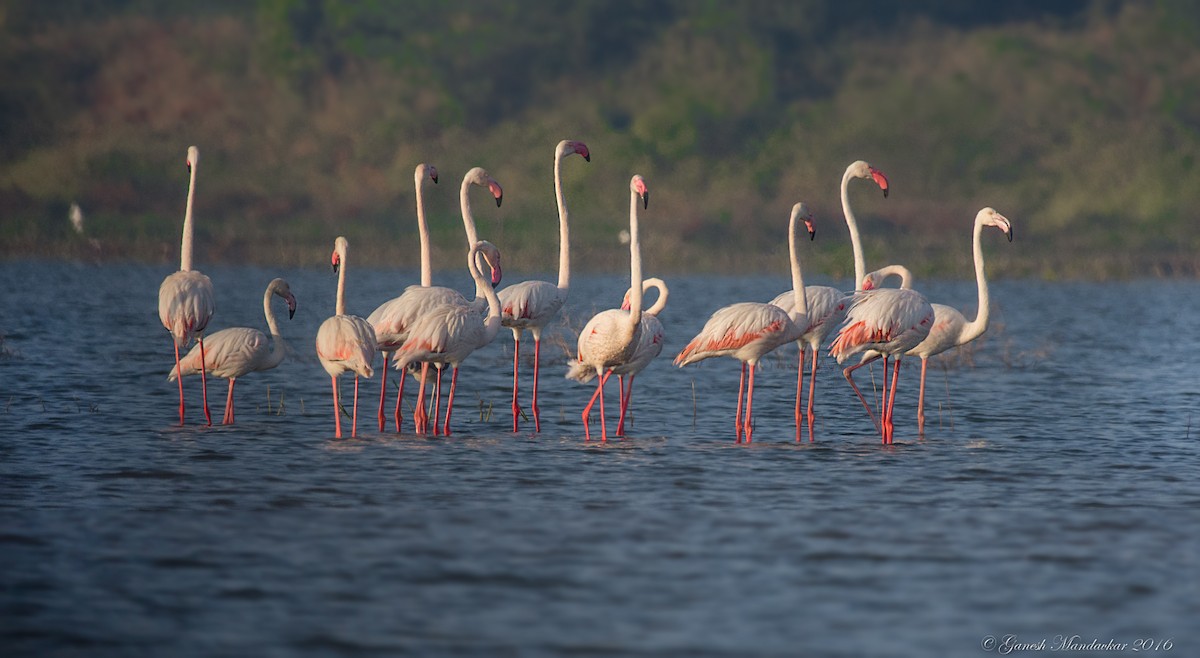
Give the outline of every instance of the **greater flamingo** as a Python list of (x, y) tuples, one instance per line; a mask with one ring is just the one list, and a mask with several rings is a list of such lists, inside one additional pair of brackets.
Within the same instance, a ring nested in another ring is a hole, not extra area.
[[(437, 183), (437, 171), (432, 165), (419, 164), (414, 172), (421, 259), (421, 284), (407, 287), (401, 295), (385, 302), (367, 317), (375, 331), (379, 348), (384, 356), (378, 418), (379, 427), (382, 432), (385, 424), (384, 405), (386, 397), (387, 369), (392, 353), (407, 340), (409, 328), (416, 319), (431, 310), (445, 304), (468, 304), (467, 300), (457, 291), (450, 288), (432, 285), (432, 271), (427, 223), (424, 210), (423, 183), (427, 177)], [(468, 192), (470, 185), (486, 186), (495, 197), (499, 206), (502, 200), (502, 188), (481, 168), (475, 167), (464, 176), (460, 192), (460, 201), (464, 226), (469, 248), (478, 240), (475, 223), (471, 211)], [(397, 433), (402, 419), (402, 402), (405, 379), (402, 374), (393, 415)], [(502, 275), (500, 263), (496, 262), (491, 270), (492, 285), (498, 285)], [(483, 298), (477, 289), (476, 298), (482, 302)]]
[[(642, 312), (640, 322), (639, 339), (632, 355), (627, 362), (610, 368), (619, 377), (620, 391), (620, 416), (615, 436), (624, 436), (624, 424), (632, 394), (634, 377), (662, 352), (664, 337), (664, 328), (657, 316), (665, 307), (669, 294), (668, 288), (661, 278), (654, 277), (643, 280), (643, 294), (653, 288), (658, 290), (658, 296), (654, 305)], [(596, 375), (595, 369), (582, 364), (575, 358), (568, 362), (567, 378), (584, 383), (591, 381)], [(627, 311), (631, 308), (630, 298), (632, 289), (625, 293), (621, 308)]]
[(538, 390), (541, 334), (544, 328), (559, 312), (568, 297), (570, 278), (569, 243), (569, 218), (563, 190), (561, 169), (563, 158), (577, 153), (590, 163), (590, 153), (586, 145), (579, 141), (563, 140), (556, 146), (553, 173), (559, 220), (559, 276), (557, 286), (546, 281), (526, 281), (508, 287), (500, 291), (503, 325), (511, 329), (514, 339), (513, 384), (512, 398), (513, 432), (518, 432), (520, 411), (519, 398), (519, 381), (520, 337), (524, 329), (530, 329), (534, 340), (534, 370), (531, 409), (536, 432), (540, 432), (540, 411), (538, 405)]
[[(807, 407), (807, 422), (810, 440), (813, 441), (815, 390), (816, 376), (820, 346), (835, 327), (843, 321), (849, 298), (838, 287), (806, 286), (808, 326), (797, 342), (798, 352), (798, 366), (795, 409), (796, 433), (797, 442), (801, 439), (802, 399), (805, 353), (806, 347), (812, 354), (812, 358)], [(859, 160), (848, 166), (843, 175), (840, 187), (841, 202), (851, 241), (854, 262), (856, 287), (860, 287), (864, 268), (864, 259), (856, 219), (849, 203), (848, 190), (850, 179), (872, 179), (882, 190), (886, 198), (889, 189), (888, 180), (884, 174), (864, 161)], [(788, 312), (792, 312), (795, 297), (794, 292), (790, 290), (780, 294), (770, 302)]]
[[(256, 329), (244, 327), (227, 328), (208, 335), (207, 343), (207, 370), (216, 376), (229, 380), (226, 404), (222, 424), (234, 424), (234, 386), (237, 378), (248, 373), (273, 369), (283, 361), (287, 347), (278, 327), (271, 305), (272, 295), (279, 296), (287, 302), (290, 320), (294, 315), (297, 303), (287, 281), (281, 278), (271, 280), (265, 291), (263, 301), (264, 313), (271, 338)], [(169, 382), (201, 371), (200, 349), (194, 347), (168, 375)]]
[[(815, 234), (812, 223), (812, 216), (805, 203), (794, 204), (790, 217), (788, 238), (794, 301), (792, 312), (787, 312), (773, 304), (750, 302), (735, 303), (715, 311), (697, 336), (692, 339), (675, 358), (674, 363), (680, 367), (712, 357), (730, 356), (740, 361), (742, 365), (735, 424), (736, 442), (741, 443), (744, 434), (746, 443), (752, 442), (752, 407), (754, 376), (758, 360), (766, 354), (786, 343), (796, 341), (808, 325), (807, 314), (808, 305), (798, 252), (798, 226), (801, 221), (806, 225), (811, 239)], [(745, 398), (745, 413), (743, 421), (743, 394)], [(750, 371), (747, 387), (747, 366)]]
[(346, 314), (344, 299), (348, 242), (345, 237), (340, 236), (336, 238), (332, 259), (333, 270), (338, 274), (335, 314), (324, 321), (319, 328), (315, 343), (317, 354), (322, 366), (331, 377), (335, 418), (335, 438), (342, 438), (340, 415), (341, 410), (338, 381), (341, 374), (348, 371), (355, 373), (354, 399), (351, 437), (356, 436), (359, 377), (371, 378), (373, 374), (372, 361), (377, 348), (374, 330), (366, 320), (358, 316)]
[(577, 361), (584, 367), (590, 367), (598, 378), (596, 391), (582, 412), (586, 441), (590, 441), (590, 413), (598, 397), (600, 402), (600, 415), (602, 432), (601, 441), (606, 443), (607, 437), (603, 390), (604, 386), (614, 367), (628, 362), (632, 357), (640, 339), (643, 295), (643, 284), (638, 222), (638, 203), (648, 209), (649, 192), (643, 176), (635, 174), (630, 180), (630, 266), (631, 278), (628, 309), (608, 309), (593, 316), (584, 327), (579, 336), (577, 346)]
[[(480, 271), (477, 261), (478, 256), (487, 264), (498, 262), (499, 252), (490, 242), (478, 241), (469, 251), (467, 259), (468, 270), (487, 304), (487, 314), (475, 305), (447, 304), (432, 310), (419, 318), (410, 328), (407, 341), (396, 352), (395, 367), (402, 371), (410, 363), (420, 362), (437, 365), (438, 373), (434, 396), (434, 436), (438, 433), (438, 404), (440, 400), (441, 374), (443, 366), (448, 365), (452, 368), (452, 378), (442, 433), (449, 437), (451, 416), (460, 364), (472, 353), (492, 342), (501, 327), (500, 304), (495, 291)], [(417, 410), (419, 432), (425, 429), (425, 410), (422, 404)], [(422, 375), (419, 399), (423, 399), (426, 377)]]
[[(212, 283), (208, 276), (192, 269), (193, 251), (193, 200), (198, 166), (199, 152), (197, 146), (188, 146), (186, 163), (189, 173), (189, 182), (182, 236), (180, 270), (166, 277), (160, 286), (158, 305), (160, 321), (171, 334), (174, 342), (176, 371), (179, 367), (179, 350), (195, 339), (200, 349), (200, 368), (206, 424), (211, 426), (211, 417), (207, 399), (205, 352), (203, 333), (215, 310), (215, 303)], [(182, 379), (179, 379), (179, 417), (181, 427), (184, 422), (185, 409)]]
[[(907, 356), (921, 357), (921, 377), (918, 404), (918, 434), (924, 436), (925, 415), (924, 411), (925, 389), (928, 359), (951, 348), (967, 344), (984, 334), (988, 327), (990, 312), (988, 285), (985, 270), (981, 239), (983, 228), (989, 226), (999, 228), (1012, 242), (1013, 230), (1009, 220), (991, 207), (985, 207), (978, 212), (974, 220), (973, 235), (973, 255), (977, 287), (977, 311), (974, 319), (968, 322), (963, 313), (952, 307), (936, 303), (932, 304), (934, 315), (931, 329), (927, 337), (920, 343), (906, 352)], [(911, 288), (911, 272), (901, 266), (889, 266), (868, 275), (867, 279), (874, 285), (888, 276), (895, 274), (902, 278), (901, 288)]]

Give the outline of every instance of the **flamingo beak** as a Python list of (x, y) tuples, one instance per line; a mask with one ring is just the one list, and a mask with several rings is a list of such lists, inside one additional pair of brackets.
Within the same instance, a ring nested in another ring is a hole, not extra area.
[(889, 193), (889, 182), (885, 175), (880, 171), (872, 167), (870, 169), (870, 173), (873, 179), (879, 186), (882, 189), (884, 197), (887, 198)]
[(810, 241), (815, 240), (815, 229), (810, 218), (803, 220), (806, 226), (810, 237)]
[(431, 174), (431, 179), (436, 185), (438, 182), (438, 177), (436, 173), (432, 173), (434, 174)]
[(489, 189), (495, 198), (497, 207), (501, 206), (503, 195), (503, 191), (500, 185), (494, 181), (490, 181), (488, 184)]
[(289, 320), (293, 319), (297, 306), (296, 300), (294, 296), (289, 295), (286, 299), (289, 311)]
[(642, 194), (643, 206), (644, 209), (648, 209), (649, 198), (649, 194), (648, 190)]
[(331, 265), (333, 273), (337, 275), (340, 263), (340, 259), (336, 253), (332, 257)]
[(502, 270), (499, 262), (498, 262), (491, 266), (491, 270), (492, 274), (491, 279), (491, 286), (494, 288), (500, 284), (502, 279)]

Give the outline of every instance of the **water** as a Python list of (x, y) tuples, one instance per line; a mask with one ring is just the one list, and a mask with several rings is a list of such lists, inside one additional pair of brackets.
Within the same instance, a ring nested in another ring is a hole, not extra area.
[[(177, 428), (170, 342), (156, 315), (157, 285), (172, 268), (15, 262), (0, 265), (0, 329), (10, 356), (0, 358), (0, 640), (6, 656), (398, 656), (797, 656), (976, 655), (988, 636), (1054, 645), (1056, 636), (1129, 643), (1170, 639), (1176, 656), (1197, 652), (1200, 581), (1200, 383), (1196, 378), (1200, 289), (1194, 282), (1070, 283), (994, 282), (994, 327), (969, 358), (950, 359), (931, 371), (928, 436), (915, 438), (915, 368), (906, 365), (898, 402), (897, 444), (886, 448), (829, 361), (819, 375), (817, 441), (796, 444), (791, 419), (795, 349), (767, 362), (757, 383), (755, 444), (740, 447), (731, 440), (737, 362), (714, 359), (679, 371), (669, 361), (716, 307), (733, 301), (768, 299), (789, 285), (784, 277), (672, 277), (665, 354), (638, 378), (629, 440), (585, 444), (578, 414), (593, 388), (562, 379), (564, 350), (547, 340), (542, 385), (543, 433), (510, 433), (511, 338), (506, 331), (464, 365), (451, 439), (376, 432), (373, 420), (379, 378), (364, 384), (358, 439), (333, 440), (329, 380), (312, 355), (316, 328), (332, 311), (335, 279), (323, 269), (208, 268), (219, 297), (213, 327), (261, 326), (261, 291), (276, 274), (288, 277), (301, 305), (293, 321), (280, 320), (299, 356), (275, 370), (242, 378), (235, 427), (201, 427), (198, 379), (187, 379), (188, 423)], [(368, 270), (350, 266), (349, 310), (363, 316), (417, 276), (411, 271)], [(622, 277), (576, 275), (565, 333), (621, 297)], [(929, 297), (964, 308), (975, 304), (972, 282), (923, 282)], [(209, 393), (219, 421), (225, 382), (216, 380)], [(465, 286), (465, 276), (447, 271), (437, 279)]]

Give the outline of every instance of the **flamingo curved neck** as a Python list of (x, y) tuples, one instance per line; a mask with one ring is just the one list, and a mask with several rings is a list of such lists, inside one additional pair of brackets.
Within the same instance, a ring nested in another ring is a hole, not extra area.
[(658, 296), (654, 304), (649, 308), (643, 311), (644, 314), (653, 315), (657, 316), (661, 311), (665, 309), (669, 295), (669, 291), (664, 281), (658, 278), (650, 278), (643, 281), (643, 291), (653, 288), (658, 289)]
[(558, 150), (555, 157), (554, 168), (554, 180), (558, 214), (559, 218), (559, 267), (558, 288), (565, 291), (569, 288), (570, 282), (569, 233), (569, 217), (562, 185), (562, 179), (561, 168), (564, 157), (563, 151)]
[(643, 302), (643, 278), (640, 248), (638, 217), (638, 204), (640, 200), (638, 193), (631, 191), (630, 212), (630, 240), (631, 274), (630, 306), (629, 315), (631, 333), (636, 330), (640, 322)]
[(342, 251), (340, 255), (340, 265), (338, 269), (338, 283), (335, 308), (335, 315), (345, 315), (345, 306), (344, 295), (346, 271), (347, 263), (346, 252)]
[(421, 270), (421, 287), (430, 287), (432, 282), (431, 247), (424, 205), (423, 190), (423, 183), (426, 173), (424, 165), (419, 165), (415, 172), (416, 208), (418, 223)]
[(284, 359), (286, 351), (285, 342), (280, 332), (271, 304), (271, 297), (275, 292), (269, 287), (264, 294), (264, 313), (270, 334), (274, 340), (270, 350), (265, 369), (273, 368), (279, 365)]
[(964, 325), (959, 342), (960, 344), (968, 342), (982, 335), (986, 330), (988, 325), (990, 312), (989, 293), (984, 264), (984, 257), (981, 242), (981, 237), (984, 226), (983, 222), (977, 219), (973, 233), (973, 256), (975, 268), (977, 288), (977, 311), (975, 319)]
[(848, 185), (852, 177), (851, 165), (845, 172), (842, 178), (840, 191), (842, 207), (849, 232), (853, 252), (855, 279), (855, 290), (861, 290), (865, 276), (865, 263), (856, 218), (850, 206), (848, 194)]
[(476, 285), (476, 299), (478, 300), (481, 294), (487, 301), (488, 313), (484, 320), (484, 344), (489, 343), (494, 339), (501, 326), (501, 306), (497, 294), (489, 281), (484, 278), (477, 264), (479, 248), (477, 244), (473, 245), (468, 255), (468, 271)]
[(793, 317), (800, 316), (807, 316), (807, 297), (806, 288), (804, 284), (798, 250), (798, 228), (797, 213), (793, 213), (789, 223), (789, 248), (791, 273), (794, 297), (794, 304)]
[(473, 218), (469, 196), (469, 192), (472, 181), (468, 178), (464, 178), (460, 191), (460, 205), (464, 227), (469, 247), (473, 247), (478, 241), (478, 237), (475, 222)]
[(194, 233), (193, 222), (193, 200), (197, 174), (198, 162), (191, 162), (188, 191), (182, 237), (180, 271), (188, 271), (192, 270)]

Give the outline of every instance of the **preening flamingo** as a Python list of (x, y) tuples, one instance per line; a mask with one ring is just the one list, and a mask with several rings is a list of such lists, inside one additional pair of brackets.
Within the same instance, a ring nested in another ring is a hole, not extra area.
[[(208, 276), (192, 269), (194, 232), (193, 225), (193, 203), (199, 156), (198, 148), (190, 145), (187, 151), (187, 166), (189, 173), (189, 183), (182, 237), (180, 270), (166, 277), (160, 286), (158, 305), (160, 321), (172, 335), (175, 349), (176, 371), (180, 361), (179, 350), (195, 339), (200, 349), (200, 368), (206, 424), (211, 426), (211, 417), (207, 400), (205, 353), (203, 333), (215, 310), (215, 303), (212, 283)], [(179, 379), (179, 418), (181, 427), (184, 422), (185, 408), (182, 379)]]
[(630, 180), (630, 266), (631, 278), (628, 309), (608, 309), (593, 316), (584, 327), (578, 338), (576, 359), (582, 366), (591, 368), (597, 377), (597, 389), (582, 412), (586, 441), (590, 441), (590, 412), (598, 397), (600, 402), (600, 415), (602, 431), (601, 442), (607, 442), (603, 388), (614, 367), (629, 362), (640, 340), (643, 294), (643, 282), (638, 223), (638, 203), (648, 209), (649, 192), (643, 176), (635, 174)]
[[(611, 367), (612, 372), (618, 375), (620, 387), (620, 416), (615, 436), (624, 436), (624, 425), (632, 393), (634, 377), (661, 353), (665, 336), (663, 325), (657, 316), (665, 307), (669, 294), (668, 288), (662, 279), (654, 277), (643, 280), (643, 294), (653, 288), (658, 290), (658, 296), (654, 305), (642, 312), (640, 322), (639, 338), (632, 355), (627, 362)], [(584, 365), (576, 359), (570, 359), (566, 378), (585, 383), (591, 381), (596, 375), (595, 369)], [(631, 307), (630, 297), (632, 293), (632, 288), (626, 292), (621, 309), (628, 311)]]
[[(934, 303), (932, 327), (927, 337), (920, 343), (906, 352), (907, 356), (921, 357), (921, 377), (918, 404), (918, 434), (924, 436), (925, 415), (924, 411), (925, 389), (928, 359), (953, 347), (964, 345), (978, 338), (986, 332), (990, 316), (989, 293), (981, 241), (983, 228), (987, 226), (995, 227), (1005, 233), (1010, 243), (1013, 237), (1012, 222), (992, 208), (986, 207), (978, 212), (974, 220), (973, 235), (973, 255), (977, 287), (977, 311), (974, 319), (968, 322), (962, 312), (950, 306)], [(901, 266), (890, 266), (867, 275), (867, 280), (873, 285), (892, 274), (902, 277), (901, 289), (911, 287), (911, 273)]]
[[(674, 363), (680, 367), (712, 357), (730, 356), (742, 362), (742, 367), (735, 421), (735, 436), (739, 444), (745, 436), (746, 443), (752, 442), (752, 405), (755, 370), (759, 359), (781, 345), (798, 340), (808, 325), (807, 314), (808, 305), (798, 252), (798, 226), (801, 221), (806, 225), (811, 240), (815, 235), (811, 215), (805, 203), (794, 204), (790, 217), (788, 238), (793, 291), (793, 309), (790, 313), (773, 304), (750, 302), (736, 303), (715, 311), (697, 336), (692, 339), (675, 358)], [(743, 394), (745, 398), (745, 412), (743, 421)], [(747, 367), (749, 375), (747, 386)]]
[[(437, 171), (432, 165), (421, 164), (415, 169), (414, 178), (417, 194), (417, 212), (421, 259), (421, 284), (407, 287), (401, 295), (385, 302), (368, 316), (368, 321), (376, 332), (377, 341), (384, 358), (378, 416), (379, 427), (382, 432), (385, 422), (384, 407), (386, 396), (387, 369), (392, 353), (407, 340), (409, 328), (421, 315), (444, 304), (465, 304), (469, 303), (458, 291), (450, 288), (432, 285), (432, 271), (427, 223), (424, 210), (423, 183), (427, 177), (437, 183)], [(460, 202), (468, 248), (479, 240), (470, 206), (468, 192), (470, 185), (487, 186), (499, 205), (502, 199), (502, 188), (479, 167), (466, 172), (460, 190)], [(402, 402), (405, 379), (402, 375), (393, 414), (397, 433), (402, 419)], [(498, 285), (502, 275), (500, 263), (496, 262), (491, 271), (492, 285)], [(483, 297), (477, 292), (476, 298), (483, 303)]]
[(556, 146), (553, 173), (559, 220), (559, 277), (557, 286), (546, 281), (526, 281), (508, 287), (500, 291), (503, 325), (511, 329), (514, 338), (513, 385), (512, 405), (514, 433), (518, 431), (520, 411), (519, 396), (519, 377), (520, 339), (523, 329), (530, 329), (534, 339), (534, 371), (531, 407), (536, 432), (540, 432), (540, 411), (538, 405), (538, 390), (541, 335), (544, 327), (556, 316), (567, 299), (570, 281), (569, 240), (569, 218), (563, 190), (561, 169), (563, 158), (577, 153), (590, 163), (590, 153), (587, 146), (580, 141), (564, 140)]
[[(207, 341), (207, 368), (212, 374), (229, 380), (226, 404), (222, 424), (234, 424), (234, 386), (237, 378), (248, 373), (272, 369), (278, 366), (284, 359), (287, 347), (278, 327), (271, 305), (272, 296), (279, 296), (287, 302), (290, 320), (294, 315), (297, 303), (286, 280), (278, 277), (270, 282), (265, 291), (263, 301), (264, 313), (272, 341), (258, 329), (243, 327), (226, 328), (209, 335)], [(200, 351), (198, 347), (191, 350), (168, 375), (168, 381), (174, 381), (180, 377), (196, 374), (202, 368)]]
[[(449, 437), (451, 415), (455, 395), (459, 366), (471, 353), (491, 343), (501, 327), (500, 304), (495, 291), (480, 271), (477, 260), (479, 256), (487, 264), (499, 262), (499, 251), (490, 242), (478, 241), (469, 251), (467, 259), (468, 270), (487, 306), (486, 314), (478, 305), (447, 304), (434, 309), (417, 319), (410, 328), (407, 341), (395, 353), (395, 367), (402, 371), (410, 363), (420, 362), (437, 366), (438, 372), (435, 388), (434, 435), (438, 434), (438, 407), (440, 400), (442, 366), (449, 365), (452, 369), (452, 378), (442, 433)], [(425, 432), (425, 409), (423, 404), (416, 409), (418, 432)], [(422, 375), (419, 397), (423, 401), (427, 370)]]
[(334, 270), (338, 275), (335, 314), (324, 321), (319, 328), (315, 343), (317, 354), (322, 366), (331, 377), (335, 418), (335, 437), (342, 438), (340, 415), (341, 409), (338, 382), (340, 374), (349, 371), (355, 373), (354, 399), (351, 436), (356, 437), (359, 376), (369, 378), (373, 376), (372, 364), (374, 355), (377, 350), (375, 334), (370, 324), (363, 318), (345, 313), (345, 289), (348, 243), (345, 237), (339, 236), (336, 240), (331, 262)]

